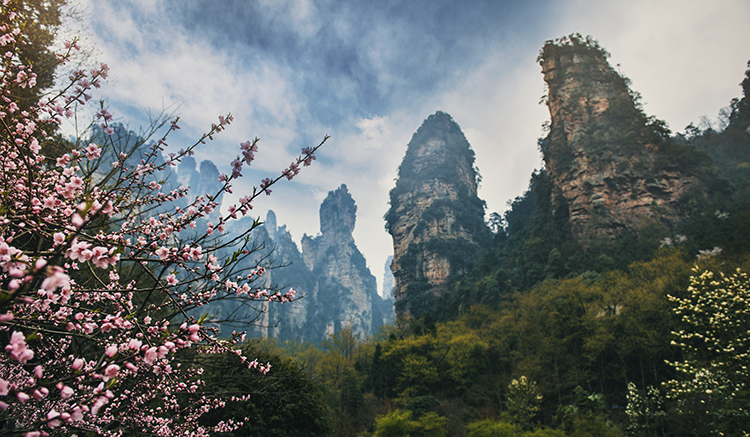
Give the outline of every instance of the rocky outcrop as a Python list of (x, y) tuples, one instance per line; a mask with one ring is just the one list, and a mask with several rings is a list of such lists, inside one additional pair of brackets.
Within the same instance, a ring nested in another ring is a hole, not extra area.
[(396, 186), (390, 193), (390, 208), (386, 216), (387, 228), (393, 239), (394, 257), (391, 267), (395, 279), (394, 296), (397, 317), (421, 316), (431, 308), (436, 298), (444, 292), (449, 281), (468, 272), (479, 248), (488, 240), (489, 232), (484, 223), (484, 203), (477, 196), (477, 175), (474, 168), (474, 154), (460, 128), (447, 113), (437, 112), (429, 117), (412, 137), (400, 168)]
[(316, 288), (313, 293), (315, 298), (309, 302), (307, 328), (323, 336), (331, 334), (344, 326), (349, 326), (362, 337), (369, 335), (383, 323), (381, 306), (382, 300), (377, 293), (377, 286), (375, 278), (368, 269), (364, 258), (356, 246), (352, 234), (355, 225), (357, 208), (345, 184), (340, 186), (337, 190), (329, 192), (320, 209), (320, 228), (321, 234), (315, 237), (304, 236), (301, 242), (303, 258), (306, 265), (316, 279)]
[[(189, 197), (192, 201), (196, 196), (209, 195), (213, 195), (221, 189), (223, 183), (219, 181), (219, 171), (213, 162), (209, 160), (205, 160), (200, 163), (200, 167), (196, 168), (196, 162), (194, 158), (190, 156), (184, 156), (177, 168), (177, 180), (181, 186), (190, 186), (190, 193)], [(217, 207), (208, 217), (208, 221), (215, 223), (219, 220), (220, 213)], [(214, 200), (221, 205), (223, 194)]]
[(223, 336), (235, 330), (247, 330), (251, 336), (284, 340), (290, 339), (308, 341), (318, 344), (343, 327), (351, 327), (362, 339), (374, 334), (380, 326), (393, 320), (393, 301), (379, 297), (375, 278), (370, 273), (364, 258), (357, 248), (352, 235), (356, 219), (356, 206), (345, 185), (330, 192), (320, 208), (320, 234), (314, 238), (306, 235), (301, 239), (301, 252), (284, 225), (279, 226), (274, 211), (269, 211), (261, 227), (250, 216), (228, 223), (228, 235), (238, 235), (253, 227), (251, 244), (252, 254), (235, 267), (240, 271), (252, 269), (259, 265), (271, 266), (252, 286), (286, 292), (292, 287), (297, 293), (295, 302), (279, 304), (255, 303), (239, 306), (236, 300), (216, 303), (211, 309), (214, 320), (237, 320), (245, 323), (220, 323)]
[(664, 123), (646, 116), (641, 110), (637, 95), (628, 88), (629, 82), (610, 66), (607, 60), (608, 54), (593, 39), (573, 35), (546, 43), (539, 58), (548, 91), (547, 102), (551, 119), (549, 135), (540, 144), (545, 164), (555, 188), (555, 196), (567, 203), (574, 234), (582, 241), (597, 237), (611, 238), (648, 217), (669, 224), (677, 218), (676, 200), (694, 183), (700, 163), (693, 151), (673, 143)]

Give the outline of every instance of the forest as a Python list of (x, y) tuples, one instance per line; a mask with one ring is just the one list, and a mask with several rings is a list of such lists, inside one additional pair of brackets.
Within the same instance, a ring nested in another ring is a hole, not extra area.
[[(660, 120), (644, 115), (635, 93), (629, 93), (637, 124), (625, 126), (637, 134), (617, 139), (619, 146), (658, 144), (653, 170), (679, 165), (697, 181), (677, 201), (678, 221), (644, 219), (615, 235), (594, 235), (582, 242), (572, 225), (567, 204), (557, 194), (549, 168), (533, 172), (526, 192), (512, 201), (507, 212), (489, 216), (482, 251), (471, 258), (462, 253), (462, 274), (451, 276), (445, 292), (421, 306), (418, 314), (381, 327), (376, 335), (364, 339), (346, 325), (318, 344), (246, 337), (238, 331), (223, 339), (200, 308), (218, 300), (235, 306), (293, 305), (294, 293), (259, 289), (252, 283), (264, 273), (260, 267), (232, 270), (255, 251), (249, 236), (260, 223), (228, 242), (215, 235), (283, 177), (290, 180), (313, 161), (319, 146), (308, 148), (274, 179), (265, 179), (215, 224), (216, 200), (255, 158), (257, 140), (241, 144), (233, 175), (222, 175), (217, 194), (187, 200), (179, 187), (162, 194), (158, 172), (191, 153), (192, 147), (166, 159), (160, 154), (179, 120), (165, 120), (153, 129), (157, 140), (127, 144), (128, 135), (116, 134), (103, 103), (90, 135), (71, 141), (58, 132), (59, 119), (76, 104), (84, 104), (96, 81), (107, 78), (106, 65), (72, 74), (71, 85), (44, 105), (57, 68), (68, 58), (51, 53), (50, 46), (62, 1), (11, 1), (3, 4), (3, 79), (0, 229), (0, 341), (5, 347), (0, 370), (0, 435), (33, 437), (47, 435), (386, 436), (747, 436), (750, 429), (750, 241), (750, 68), (741, 80), (741, 96), (729, 102), (720, 126), (690, 124), (683, 133), (671, 133)], [(546, 44), (540, 56), (577, 49), (607, 54), (593, 39), (573, 35)], [(228, 114), (191, 147), (210, 140), (233, 121)], [(616, 123), (632, 111), (614, 105), (603, 123)], [(538, 142), (542, 154), (555, 138), (555, 130)], [(621, 126), (601, 125), (600, 135), (616, 132)], [(431, 169), (449, 178), (454, 168)], [(32, 23), (13, 34), (14, 24)], [(561, 155), (553, 162), (563, 166), (567, 158)]]

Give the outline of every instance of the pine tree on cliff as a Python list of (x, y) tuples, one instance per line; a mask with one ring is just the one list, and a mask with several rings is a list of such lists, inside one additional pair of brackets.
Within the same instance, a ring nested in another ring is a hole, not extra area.
[(395, 279), (394, 295), (397, 318), (419, 317), (431, 310), (437, 298), (446, 291), (448, 284), (469, 272), (480, 249), (488, 242), (490, 234), (484, 222), (484, 202), (477, 197), (478, 175), (474, 167), (474, 153), (457, 123), (447, 113), (437, 112), (429, 117), (412, 137), (400, 167), (397, 183), (390, 193), (390, 208), (385, 217), (387, 230), (394, 239), (394, 259), (391, 266)]

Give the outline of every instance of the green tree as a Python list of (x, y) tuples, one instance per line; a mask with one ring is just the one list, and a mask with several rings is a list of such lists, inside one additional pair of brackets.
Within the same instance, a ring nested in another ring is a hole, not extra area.
[(439, 416), (433, 412), (428, 413), (413, 421), (411, 411), (405, 411), (395, 410), (376, 420), (376, 430), (373, 437), (444, 437), (447, 419)]
[(229, 403), (224, 407), (210, 412), (200, 418), (208, 425), (231, 419), (246, 422), (243, 427), (231, 433), (219, 434), (223, 436), (269, 436), (273, 437), (302, 436), (314, 437), (331, 435), (334, 431), (330, 412), (325, 404), (320, 386), (307, 376), (301, 367), (293, 362), (247, 344), (242, 347), (244, 355), (256, 357), (260, 362), (272, 362), (272, 370), (266, 375), (236, 364), (230, 357), (224, 356), (213, 358), (204, 364), (206, 386), (211, 388), (214, 392), (248, 397), (247, 399)]

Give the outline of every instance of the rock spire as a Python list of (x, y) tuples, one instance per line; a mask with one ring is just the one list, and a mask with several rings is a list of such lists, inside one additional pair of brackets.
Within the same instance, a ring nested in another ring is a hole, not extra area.
[(394, 295), (397, 318), (420, 316), (431, 310), (436, 300), (445, 290), (450, 281), (468, 272), (479, 248), (489, 239), (489, 232), (484, 222), (484, 202), (477, 197), (478, 176), (474, 168), (474, 153), (457, 123), (447, 113), (437, 112), (429, 117), (412, 137), (400, 167), (397, 183), (390, 193), (390, 208), (386, 216), (386, 226), (393, 239), (394, 257), (391, 267), (395, 280)]
[(701, 159), (689, 149), (672, 143), (665, 123), (645, 115), (641, 109), (637, 94), (628, 89), (629, 81), (610, 66), (607, 60), (609, 54), (594, 40), (576, 34), (553, 41), (548, 41), (540, 53), (539, 60), (548, 90), (547, 102), (551, 119), (549, 135), (540, 143), (546, 168), (552, 180), (557, 199), (567, 203), (574, 234), (584, 243), (591, 238), (610, 238), (648, 218), (668, 224), (677, 217), (676, 200), (694, 181)]

